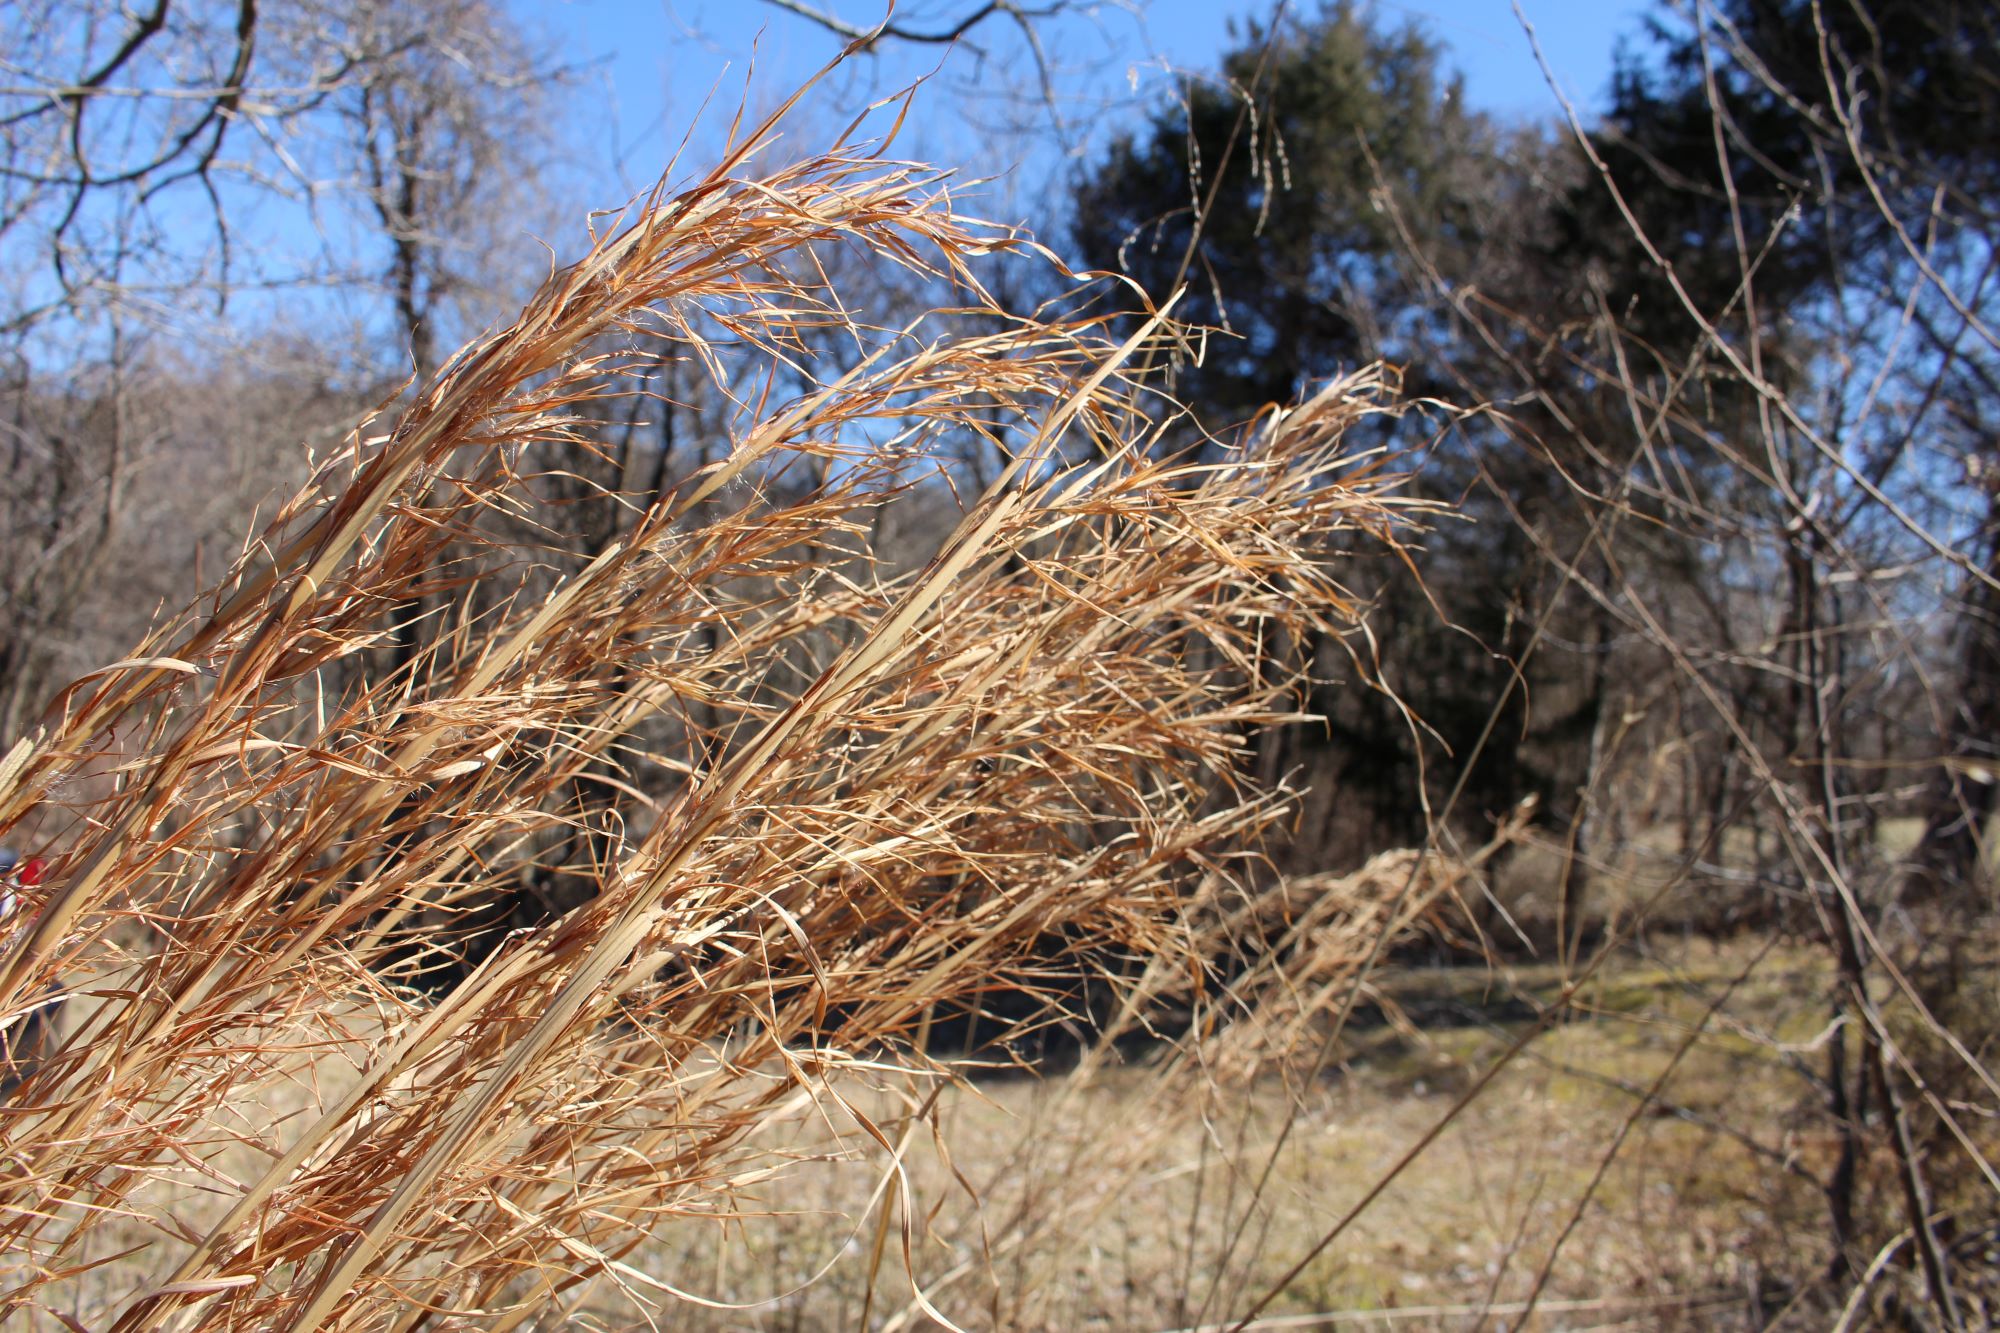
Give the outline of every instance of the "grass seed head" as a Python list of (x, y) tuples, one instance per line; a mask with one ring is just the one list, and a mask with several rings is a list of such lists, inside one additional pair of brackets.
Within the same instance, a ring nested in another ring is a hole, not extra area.
[[(54, 985), (68, 995), (66, 1025), (6, 1105), (0, 1220), (8, 1308), (58, 1301), (111, 1251), (142, 1244), (143, 1287), (103, 1294), (114, 1328), (400, 1327), (414, 1302), (509, 1326), (604, 1282), (657, 1302), (677, 1289), (624, 1261), (659, 1226), (729, 1209), (769, 1127), (806, 1112), (882, 1137), (842, 1095), (843, 1080), (935, 1073), (917, 1038), (935, 1013), (997, 989), (1056, 992), (1094, 965), (1144, 1000), (1214, 984), (1281, 1042), (1252, 978), (1203, 980), (1225, 935), (1264, 923), (1264, 904), (1223, 911), (1223, 854), (1253, 847), (1288, 799), (1245, 782), (1245, 737), (1292, 716), (1311, 656), (1272, 647), (1344, 636), (1360, 609), (1335, 576), (1342, 545), (1390, 539), (1399, 517), (1379, 466), (1344, 453), (1343, 433), (1390, 403), (1379, 375), (1347, 379), (1229, 449), (1161, 457), (1129, 366), (1162, 321), (1119, 343), (1098, 319), (1017, 318), (993, 306), (973, 277), (974, 258), (1028, 243), (955, 213), (934, 174), (848, 147), (757, 172), (769, 124), (689, 189), (658, 192), (537, 293), (513, 324), (461, 350), (376, 433), (325, 464), (215, 588), (121, 663), (76, 681), (0, 768), (0, 829), (36, 810), (58, 868), (0, 962), (0, 1007), (12, 1014)], [(700, 400), (729, 419), (729, 450), (643, 491), (600, 490), (620, 514), (614, 533), (578, 551), (550, 495), (603, 447), (592, 406), (610, 395), (666, 396), (652, 370), (669, 362), (708, 379)], [(922, 490), (916, 460), (972, 439), (1003, 456), (999, 479), (968, 504), (927, 562), (902, 574), (871, 543), (878, 508)], [(849, 246), (952, 291), (951, 304), (902, 329), (870, 324), (820, 281), (814, 255)], [(1325, 884), (1288, 946), (1323, 981), (1340, 973), (1324, 923), (1353, 906)], [(500, 906), (522, 886), (558, 873), (590, 891), (517, 929)], [(823, 350), (829, 328), (849, 333), (850, 363), (829, 368)]]

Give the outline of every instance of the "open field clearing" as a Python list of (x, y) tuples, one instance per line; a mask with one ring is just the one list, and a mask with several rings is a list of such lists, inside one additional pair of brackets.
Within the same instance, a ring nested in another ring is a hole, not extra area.
[[(1742, 942), (1679, 959), (1614, 966), (1574, 1015), (1529, 1045), (1322, 1255), (1284, 1285), (1259, 1327), (1456, 1328), (1514, 1324), (1533, 1297), (1536, 1328), (1760, 1328), (1788, 1313), (1795, 1327), (1822, 1327), (1836, 1313), (1795, 1298), (1813, 1278), (1833, 1144), (1783, 1089), (1782, 1055), (1736, 1030), (1805, 1043), (1824, 1027), (1821, 1007), (1802, 1002), (1826, 981), (1815, 958), (1792, 949), (1766, 956), (1657, 1091), (1649, 1087), (1706, 1009), (1703, 992), (1740, 974), (1757, 949)], [(1339, 1071), (1301, 1086), (1273, 1077), (1244, 1094), (1170, 1097), (1146, 1069), (986, 1077), (940, 1095), (903, 1158), (918, 1222), (910, 1244), (925, 1296), (962, 1327), (1173, 1329), (1205, 1324), (1276, 1283), (1418, 1142), (1525, 1026), (1523, 1007), (1558, 990), (1554, 968), (1466, 968), (1388, 974), (1381, 984), (1421, 1025), (1401, 1034), (1367, 1020)], [(810, 1162), (746, 1204), (746, 1219), (656, 1255), (706, 1297), (752, 1309), (675, 1313), (677, 1327), (823, 1330), (857, 1326), (865, 1307), (890, 1327), (927, 1327), (891, 1233), (878, 1261), (880, 1171), (858, 1153), (845, 1166)], [(643, 1326), (609, 1295), (591, 1306), (604, 1328)], [(804, 1156), (840, 1150), (808, 1133), (792, 1146)], [(1260, 1203), (1246, 1202), (1267, 1165), (1272, 1171)]]
[[(1087, 1054), (1057, 1039), (1036, 1068), (975, 1061), (957, 1081), (895, 1073), (921, 1066), (885, 1050), (833, 1082), (811, 1081), (717, 1168), (712, 1184), (592, 1281), (561, 1318), (529, 1327), (752, 1329), (924, 1328), (941, 1316), (964, 1328), (1190, 1329), (1268, 1292), (1263, 1327), (1469, 1328), (1535, 1311), (1535, 1327), (1757, 1328), (1786, 1313), (1807, 1328), (1833, 1316), (1810, 1286), (1823, 1242), (1824, 1184), (1838, 1149), (1798, 1072), (1798, 1056), (1825, 1048), (1828, 969), (1814, 950), (1747, 939), (1687, 945), (1673, 939), (1602, 965), (1565, 1000), (1559, 965), (1387, 966), (1376, 974), (1327, 1070), (1274, 1068), (1247, 1085), (1220, 1081), (1156, 1042)], [(382, 1010), (353, 1009), (345, 1019), (271, 1031), (272, 1076), (181, 1132), (199, 1158), (160, 1164), (91, 1237), (63, 1305), (20, 1315), (23, 1328), (99, 1328), (169, 1275), (161, 1259), (215, 1223), (268, 1158), (249, 1143), (288, 1144), (353, 1091), (366, 1053), (394, 1040)], [(1990, 1280), (1991, 1255), (1965, 1248), (1967, 1290)], [(72, 998), (65, 1024), (92, 1022), (90, 995)], [(1339, 1237), (1295, 1272), (1292, 1266), (1339, 1226)], [(505, 1292), (510, 1303), (532, 1297), (534, 1278)], [(334, 1030), (346, 1044), (312, 1052)], [(1402, 1159), (1444, 1123), (1414, 1162)], [(1986, 1151), (2000, 1135), (1976, 1125)]]
[[(1037, 1070), (972, 1072), (962, 1084), (865, 1091), (866, 1075), (772, 1128), (755, 1146), (770, 1156), (707, 1206), (730, 1220), (680, 1217), (628, 1257), (561, 1326), (615, 1328), (828, 1329), (930, 1326), (911, 1286), (960, 1327), (1154, 1329), (1191, 1327), (1283, 1280), (1265, 1326), (1474, 1328), (1485, 1318), (1511, 1323), (1533, 1295), (1539, 1327), (1757, 1328), (1790, 1305), (1820, 1246), (1823, 1180), (1835, 1148), (1787, 1082), (1786, 1055), (1823, 1038), (1824, 968), (1811, 952), (1738, 941), (1609, 966), (1572, 1004), (1572, 1015), (1533, 1041), (1321, 1256), (1288, 1281), (1286, 1271), (1382, 1179), (1561, 990), (1554, 966), (1387, 969), (1376, 984), (1393, 1008), (1370, 1005), (1354, 1019), (1349, 1058), (1315, 1080), (1268, 1076), (1247, 1090), (1209, 1088), (1157, 1069), (1158, 1049), (1078, 1073), (1070, 1051)], [(144, 1258), (159, 1226), (135, 1219), (105, 1227), (94, 1243), (108, 1256), (64, 1313), (92, 1328), (161, 1278)], [(207, 1171), (165, 1171), (128, 1206), (196, 1230), (212, 1221), (257, 1158), (240, 1149), (213, 1158)], [(261, 1093), (256, 1120), (303, 1126), (353, 1082), (353, 1068), (323, 1059)], [(884, 1176), (883, 1156), (856, 1111), (896, 1143), (901, 1176)], [(1694, 1023), (1707, 1028), (1658, 1089), (1651, 1086)], [(1704, 998), (1755, 963), (1718, 1017)], [(1536, 1280), (1561, 1236), (1560, 1260), (1538, 1293)], [(1828, 1311), (1793, 1307), (1799, 1326), (1813, 1327)], [(1261, 1201), (1247, 1200), (1269, 1165)], [(62, 1327), (46, 1315), (23, 1326)]]
[[(1356, 1018), (1350, 1058), (1315, 1080), (1268, 1076), (1246, 1091), (1203, 1087), (1136, 1058), (1079, 1074), (1066, 1054), (1041, 1071), (976, 1072), (959, 1085), (868, 1092), (856, 1085), (773, 1126), (756, 1145), (770, 1160), (708, 1205), (730, 1221), (677, 1218), (603, 1280), (564, 1326), (796, 1329), (871, 1327), (928, 1327), (911, 1285), (961, 1327), (1171, 1329), (1205, 1323), (1279, 1280), (1441, 1117), (1561, 987), (1555, 967), (1389, 969), (1377, 982), (1400, 1021), (1377, 1008)], [(1533, 1042), (1269, 1308), (1270, 1328), (1312, 1314), (1329, 1327), (1474, 1327), (1483, 1316), (1509, 1321), (1533, 1294), (1540, 1327), (1748, 1327), (1781, 1311), (1817, 1243), (1830, 1142), (1802, 1129), (1801, 1105), (1778, 1096), (1782, 1055), (1752, 1036), (1801, 1047), (1813, 1039), (1824, 975), (1812, 953), (1738, 943), (1605, 969), (1563, 1020)], [(104, 1227), (94, 1242), (107, 1258), (64, 1313), (93, 1328), (161, 1277), (144, 1258), (160, 1224), (135, 1219)], [(195, 1231), (212, 1221), (258, 1159), (241, 1149), (214, 1157), (205, 1171), (162, 1171), (127, 1207)], [(261, 1093), (256, 1120), (303, 1127), (354, 1081), (353, 1069), (322, 1059)], [(1630, 1116), (1706, 1006), (1703, 995), (1756, 966), (1631, 1125)], [(880, 1146), (859, 1126), (857, 1112), (895, 1142), (903, 1174), (885, 1177)], [(1560, 1261), (1539, 1294), (1536, 1277), (1561, 1236)], [(1622, 1128), (1626, 1137), (1601, 1179), (1592, 1181)], [(253, 1113), (240, 1105), (221, 1118), (227, 1130)], [(680, 1302), (664, 1286), (722, 1307)], [(46, 1314), (22, 1326), (62, 1327)], [(1268, 1163), (1262, 1199), (1248, 1201)]]

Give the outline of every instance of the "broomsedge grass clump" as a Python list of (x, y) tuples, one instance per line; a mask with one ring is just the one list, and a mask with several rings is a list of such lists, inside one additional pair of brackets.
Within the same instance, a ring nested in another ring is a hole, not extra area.
[[(676, 1221), (719, 1214), (781, 1163), (759, 1152), (759, 1132), (806, 1116), (891, 1149), (853, 1089), (902, 1079), (913, 1103), (948, 1074), (921, 1041), (930, 1016), (996, 988), (1043, 989), (1099, 959), (1138, 960), (1147, 987), (1203, 995), (1210, 922), (1232, 921), (1235, 859), (1287, 810), (1289, 793), (1244, 786), (1238, 764), (1255, 730), (1291, 720), (1300, 673), (1269, 646), (1351, 631), (1359, 611), (1330, 568), (1342, 547), (1394, 538), (1378, 464), (1343, 451), (1342, 434), (1385, 404), (1377, 376), (1339, 384), (1232, 449), (1163, 459), (1129, 371), (1139, 350), (1173, 333), (1161, 314), (1118, 343), (1098, 320), (1009, 318), (983, 295), (970, 261), (1026, 241), (955, 214), (937, 176), (850, 146), (759, 173), (775, 117), (689, 189), (656, 196), (541, 288), (512, 325), (462, 350), (376, 437), (358, 433), (281, 511), (219, 587), (126, 659), (75, 682), (0, 764), (0, 832), (31, 816), (57, 867), (0, 961), (0, 1013), (17, 1014), (60, 987), (67, 1025), (0, 1110), (0, 1300), (8, 1317), (52, 1310), (89, 1328), (413, 1329), (449, 1316), (499, 1330), (548, 1321), (613, 1289), (639, 1309), (679, 1300), (697, 1280), (646, 1268), (647, 1242)], [(661, 392), (642, 370), (671, 361), (702, 372), (731, 423), (728, 454), (622, 503), (623, 529), (567, 565), (546, 488), (595, 449), (592, 399)], [(915, 486), (931, 450), (971, 439), (1005, 463), (922, 568), (893, 576), (869, 545), (878, 508)], [(958, 303), (898, 330), (872, 327), (829, 290), (817, 259), (835, 245), (914, 271)], [(465, 928), (562, 845), (593, 890), (571, 909), (472, 948)], [(1431, 890), (1389, 901), (1352, 938), (1403, 922)], [(808, 348), (850, 333), (853, 359), (827, 373)], [(1260, 1008), (1241, 986), (1213, 1006), (1215, 1024)]]

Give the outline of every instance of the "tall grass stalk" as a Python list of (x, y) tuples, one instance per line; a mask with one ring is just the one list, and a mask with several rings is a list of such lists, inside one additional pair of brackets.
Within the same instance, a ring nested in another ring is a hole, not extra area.
[[(768, 168), (774, 117), (689, 189), (657, 192), (542, 287), (512, 325), (463, 349), (377, 434), (358, 433), (278, 513), (219, 586), (122, 661), (74, 682), (0, 765), (0, 832), (31, 818), (58, 867), (0, 959), (0, 1012), (17, 1013), (61, 987), (70, 1027), (0, 1111), (0, 1305), (117, 1329), (421, 1328), (449, 1315), (498, 1329), (546, 1319), (609, 1283), (642, 1309), (694, 1293), (698, 1278), (646, 1269), (642, 1247), (662, 1226), (717, 1213), (783, 1164), (758, 1151), (760, 1129), (805, 1114), (894, 1153), (848, 1089), (874, 1079), (946, 1077), (915, 1040), (932, 1014), (994, 988), (1057, 989), (1093, 960), (1140, 959), (1138, 993), (1214, 994), (1269, 1027), (1273, 1011), (1213, 983), (1215, 941), (1247, 924), (1235, 859), (1287, 810), (1288, 792), (1245, 786), (1238, 764), (1255, 729), (1293, 720), (1302, 671), (1268, 646), (1352, 631), (1360, 612), (1332, 568), (1342, 548), (1395, 539), (1380, 460), (1342, 446), (1357, 419), (1389, 408), (1377, 375), (1340, 383), (1231, 449), (1163, 459), (1126, 367), (1171, 328), (1159, 314), (1121, 343), (1097, 319), (1011, 318), (983, 295), (972, 261), (1029, 242), (957, 214), (939, 176), (852, 145)], [(596, 449), (589, 399), (659, 391), (639, 370), (666, 357), (705, 371), (732, 412), (728, 455), (635, 498), (622, 534), (568, 566), (544, 485)], [(894, 575), (870, 547), (874, 511), (919, 485), (931, 451), (970, 439), (1010, 460), (920, 570)], [(817, 255), (841, 245), (914, 272), (957, 303), (898, 329), (874, 327), (821, 281)], [(482, 914), (579, 830), (594, 859), (561, 867), (593, 884), (582, 904), (472, 949)], [(811, 378), (806, 392), (733, 397), (746, 357)], [(1323, 953), (1326, 897), (1292, 915), (1293, 954)], [(853, 361), (828, 372), (809, 350), (828, 329), (852, 333)], [(421, 651), (389, 654), (412, 607), (426, 608)], [(111, 1260), (141, 1286), (105, 1285), (92, 1271)]]

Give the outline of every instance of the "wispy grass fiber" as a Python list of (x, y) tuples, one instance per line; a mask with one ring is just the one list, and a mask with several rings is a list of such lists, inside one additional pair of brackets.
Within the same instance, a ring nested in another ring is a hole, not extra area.
[[(58, 867), (0, 959), (0, 1013), (63, 990), (69, 1027), (0, 1112), (0, 1311), (62, 1310), (105, 1329), (413, 1329), (449, 1316), (499, 1330), (546, 1319), (609, 1283), (642, 1308), (673, 1302), (699, 1282), (642, 1266), (646, 1238), (781, 1167), (756, 1151), (758, 1128), (802, 1113), (892, 1146), (844, 1090), (847, 1077), (942, 1078), (915, 1038), (938, 1007), (1122, 957), (1182, 995), (1204, 991), (1243, 850), (1287, 810), (1288, 792), (1247, 786), (1240, 763), (1255, 729), (1292, 720), (1302, 673), (1268, 645), (1350, 633), (1360, 610), (1334, 577), (1340, 550), (1394, 538), (1378, 460), (1344, 450), (1343, 434), (1386, 403), (1375, 375), (1339, 384), (1231, 449), (1164, 459), (1126, 367), (1170, 326), (1160, 316), (1120, 343), (1097, 320), (1011, 319), (983, 296), (972, 260), (1026, 241), (957, 215), (938, 176), (851, 146), (766, 169), (774, 118), (689, 189), (652, 197), (543, 286), (512, 325), (465, 348), (376, 435), (357, 434), (251, 543), (229, 578), (125, 660), (75, 682), (0, 765), (0, 831), (32, 816)], [(598, 447), (589, 399), (660, 391), (640, 370), (666, 357), (705, 371), (731, 418), (729, 453), (625, 504), (623, 531), (571, 563), (545, 487)], [(875, 510), (921, 482), (927, 456), (971, 440), (1007, 461), (924, 566), (892, 577), (870, 549)], [(873, 327), (822, 282), (816, 256), (839, 244), (913, 271), (959, 303), (898, 330)], [(467, 952), (470, 923), (542, 868), (550, 845), (595, 849), (561, 868), (595, 890), (579, 905)], [(1288, 957), (1312, 957), (1324, 895), (1293, 913)], [(85, 1309), (95, 1264), (147, 1278)], [(846, 329), (855, 355), (831, 373), (807, 349)], [(451, 963), (449, 988), (412, 984)]]

